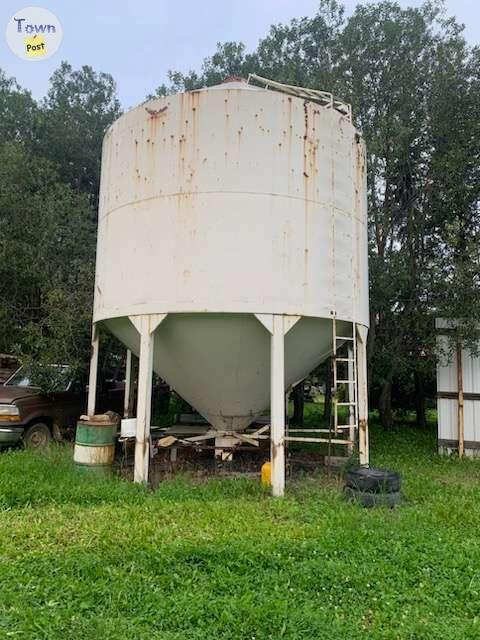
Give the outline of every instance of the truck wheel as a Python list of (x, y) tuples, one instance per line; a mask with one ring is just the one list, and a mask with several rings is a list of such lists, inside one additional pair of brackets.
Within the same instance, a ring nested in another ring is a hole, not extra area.
[(400, 491), (400, 476), (398, 472), (390, 471), (382, 469), (372, 468), (360, 468), (347, 471), (346, 476), (346, 486), (357, 491), (368, 493), (396, 493)]
[(50, 428), (44, 423), (39, 422), (31, 425), (25, 432), (23, 436), (23, 440), (25, 448), (36, 448), (40, 449), (45, 448), (49, 445), (52, 438)]

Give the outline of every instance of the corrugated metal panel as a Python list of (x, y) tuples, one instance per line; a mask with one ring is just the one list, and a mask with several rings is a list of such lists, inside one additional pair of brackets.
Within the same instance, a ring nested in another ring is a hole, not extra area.
[[(447, 360), (443, 355), (437, 365), (437, 392), (457, 392), (457, 369), (456, 356), (454, 355), (451, 359)], [(448, 350), (448, 337), (444, 335), (438, 335), (437, 340), (440, 353), (446, 353)]]
[(438, 414), (438, 436), (439, 440), (458, 440), (457, 417), (458, 404), (456, 400), (438, 398), (437, 404)]
[[(458, 440), (457, 414), (458, 410), (458, 403), (456, 399), (439, 398), (437, 402), (438, 412), (438, 436), (439, 440)], [(471, 441), (480, 442), (480, 401), (476, 400), (464, 400), (464, 419), (465, 441)]]
[[(441, 359), (437, 366), (437, 392), (439, 396), (437, 403), (438, 413), (438, 436), (439, 442), (446, 441), (458, 442), (458, 402), (455, 396), (458, 392), (457, 363), (457, 356), (454, 352), (449, 360)], [(464, 402), (464, 436), (466, 450), (473, 447), (474, 443), (480, 443), (480, 398), (469, 398), (468, 394), (480, 394), (480, 358), (473, 356), (469, 350), (463, 349), (462, 354), (463, 389), (465, 397)], [(441, 350), (446, 351), (448, 336), (439, 334), (436, 339)], [(437, 330), (448, 329), (448, 324), (443, 321), (436, 321)], [(443, 394), (449, 394), (453, 397), (441, 397)]]
[(480, 357), (474, 357), (470, 352), (463, 350), (463, 375), (464, 393), (480, 393)]

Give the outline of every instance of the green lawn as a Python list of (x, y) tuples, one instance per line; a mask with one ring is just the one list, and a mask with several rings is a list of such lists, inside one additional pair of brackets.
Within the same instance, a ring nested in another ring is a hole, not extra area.
[(287, 498), (273, 501), (254, 480), (235, 479), (196, 484), (185, 477), (163, 484), (154, 494), (119, 479), (97, 479), (74, 469), (69, 448), (55, 448), (43, 455), (19, 451), (0, 454), (0, 638), (37, 639), (218, 639), (326, 639), (382, 638), (421, 639), (480, 638), (480, 463), (436, 457), (434, 432), (423, 433), (405, 424), (388, 433), (371, 429), (372, 463), (401, 470), (404, 482), (405, 505), (395, 510), (366, 510), (343, 501), (339, 483), (322, 477), (289, 484)]

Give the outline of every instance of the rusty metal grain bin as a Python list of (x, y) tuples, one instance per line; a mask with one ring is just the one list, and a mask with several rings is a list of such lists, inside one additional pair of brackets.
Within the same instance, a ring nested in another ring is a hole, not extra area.
[(153, 315), (163, 320), (155, 330), (153, 368), (216, 428), (243, 430), (270, 404), (270, 339), (265, 318), (277, 313), (297, 320), (285, 336), (285, 387), (300, 380), (332, 352), (332, 319), (368, 327), (368, 296), (365, 146), (348, 113), (287, 93), (256, 87), (245, 82), (229, 82), (214, 87), (160, 98), (143, 104), (123, 115), (108, 129), (103, 148), (94, 309), (94, 323), (103, 322), (132, 352), (139, 354), (140, 338), (134, 319)]

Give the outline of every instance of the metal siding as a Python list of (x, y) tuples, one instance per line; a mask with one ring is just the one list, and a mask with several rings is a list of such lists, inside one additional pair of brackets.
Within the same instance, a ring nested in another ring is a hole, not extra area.
[[(437, 364), (437, 392), (457, 392), (458, 388), (457, 383), (457, 371), (456, 354), (452, 354), (454, 355), (449, 359), (442, 357)], [(448, 336), (442, 335), (437, 335), (437, 343), (440, 351), (447, 351)]]
[(438, 436), (439, 440), (454, 440), (458, 439), (457, 416), (458, 404), (456, 400), (439, 398), (437, 402), (438, 416)]
[(480, 357), (474, 357), (468, 350), (462, 350), (464, 366), (463, 368), (464, 378), (464, 393), (480, 393)]
[(368, 325), (367, 244), (363, 145), (349, 121), (336, 111), (276, 92), (249, 88), (230, 88), (222, 87), (161, 98), (131, 110), (110, 127), (105, 138), (102, 165), (94, 320), (144, 313), (180, 311), (282, 313), (329, 318), (334, 311), (338, 317)]
[[(458, 440), (458, 401), (453, 398), (438, 398), (437, 404), (438, 412), (438, 440)], [(458, 389), (457, 382), (457, 360), (455, 352), (447, 362), (442, 358), (437, 365), (437, 393), (457, 393)], [(464, 440), (472, 442), (480, 442), (480, 400), (464, 398)], [(473, 356), (469, 350), (463, 349), (462, 353), (463, 369), (463, 381), (464, 393), (480, 393), (480, 358)], [(438, 347), (445, 349), (449, 338), (445, 335), (437, 335)], [(436, 321), (437, 328), (449, 328), (445, 322)]]
[(473, 441), (477, 442), (480, 441), (480, 425), (479, 421), (480, 415), (480, 401), (470, 400), (464, 400), (465, 441)]

